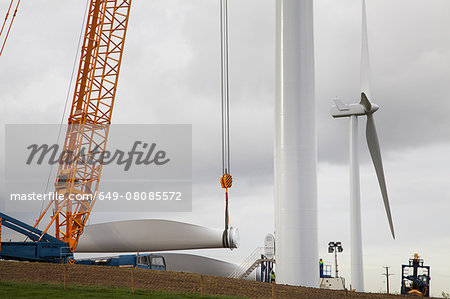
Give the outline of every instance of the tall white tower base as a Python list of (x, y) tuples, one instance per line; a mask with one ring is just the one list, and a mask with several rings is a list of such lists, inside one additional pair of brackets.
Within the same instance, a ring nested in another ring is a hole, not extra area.
[(318, 287), (319, 281), (317, 198), (317, 165), (315, 108), (314, 55), (313, 24), (313, 0), (276, 0), (276, 90), (275, 123), (275, 237), (276, 279), (277, 283)]
[(360, 186), (359, 166), (358, 143), (358, 119), (356, 115), (352, 115), (350, 118), (349, 150), (350, 168), (350, 221), (351, 257), (351, 281), (352, 289), (356, 289), (356, 291), (363, 292), (364, 290), (363, 264), (362, 247), (361, 215)]

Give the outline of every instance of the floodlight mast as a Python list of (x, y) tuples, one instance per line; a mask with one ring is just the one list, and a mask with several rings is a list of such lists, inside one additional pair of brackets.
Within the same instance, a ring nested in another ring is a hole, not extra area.
[(343, 251), (343, 249), (341, 243), (342, 242), (329, 242), (328, 246), (328, 251), (329, 253), (333, 253), (334, 251), (335, 257), (335, 277), (337, 278), (339, 277), (338, 272), (338, 268), (337, 255), (338, 251), (339, 253)]

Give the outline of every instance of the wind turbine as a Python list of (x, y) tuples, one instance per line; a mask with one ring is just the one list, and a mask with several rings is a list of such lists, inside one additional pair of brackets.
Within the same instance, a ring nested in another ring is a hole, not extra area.
[(338, 100), (334, 100), (335, 104), (332, 107), (330, 113), (335, 118), (346, 117), (350, 117), (350, 136), (349, 140), (350, 172), (350, 215), (351, 237), (351, 277), (352, 287), (358, 291), (364, 291), (363, 263), (362, 248), (361, 217), (360, 188), (358, 149), (358, 116), (367, 116), (366, 133), (366, 137), (367, 143), (376, 172), (387, 216), (392, 236), (395, 239), (394, 229), (391, 214), (383, 168), (380, 148), (373, 116), (380, 106), (370, 102), (370, 70), (367, 31), (366, 11), (365, 0), (362, 0), (362, 25), (361, 76), (360, 80), (361, 88), (361, 99), (359, 103), (347, 105)]

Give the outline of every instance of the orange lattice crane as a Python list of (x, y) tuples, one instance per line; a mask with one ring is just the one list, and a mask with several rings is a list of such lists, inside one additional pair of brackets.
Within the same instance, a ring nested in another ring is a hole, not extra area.
[[(55, 193), (64, 196), (64, 200), (56, 200), (49, 203), (39, 217), (34, 226), (37, 227), (47, 213), (51, 212), (51, 220), (43, 231), (45, 233), (54, 225), (56, 238), (69, 244), (72, 251), (76, 248), (80, 236), (95, 202), (102, 169), (102, 164), (98, 157), (94, 157), (93, 150), (97, 153), (105, 150), (117, 86), (128, 22), (131, 0), (91, 0), (90, 4), (76, 83), (63, 150), (64, 156), (59, 166), (55, 183)], [(69, 195), (79, 195), (80, 200), (69, 199)]]
[[(19, 221), (0, 212), (0, 242), (2, 225), (24, 234), (34, 242), (12, 243), (2, 243), (8, 246), (7, 250), (0, 248), (0, 258), (6, 257), (10, 259), (38, 261), (67, 261), (72, 256), (96, 200), (102, 168), (102, 155), (97, 154), (105, 151), (117, 87), (131, 4), (131, 0), (90, 0), (87, 21), (76, 82), (61, 159), (55, 182), (56, 200), (51, 201), (42, 212), (33, 227)], [(227, 0), (221, 0), (221, 9), (222, 83), (222, 168), (223, 174), (220, 180), (221, 185), (225, 190), (226, 203), (225, 216), (224, 247), (228, 247), (228, 228), (229, 224), (228, 201), (228, 190), (232, 184), (232, 178), (230, 174), (229, 110), (228, 65), (228, 29)], [(40, 222), (45, 222), (44, 217), (50, 215), (51, 220), (42, 232), (37, 228)], [(43, 247), (56, 252), (44, 252), (40, 255), (37, 249)], [(48, 230), (54, 226), (55, 237), (49, 235)], [(61, 255), (62, 250), (68, 246), (70, 250)], [(35, 256), (29, 252), (37, 252)]]

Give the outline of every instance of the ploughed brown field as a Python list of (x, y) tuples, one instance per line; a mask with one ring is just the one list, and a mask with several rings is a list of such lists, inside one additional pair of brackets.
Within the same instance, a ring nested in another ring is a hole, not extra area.
[(126, 288), (157, 290), (170, 292), (195, 293), (207, 295), (222, 295), (252, 298), (299, 298), (316, 299), (353, 298), (370, 299), (399, 298), (413, 298), (405, 296), (370, 293), (359, 293), (347, 291), (336, 291), (284, 285), (242, 280), (179, 272), (137, 269), (116, 267), (54, 264), (19, 262), (0, 261), (0, 281), (37, 282), (56, 284), (96, 286), (106, 286)]

